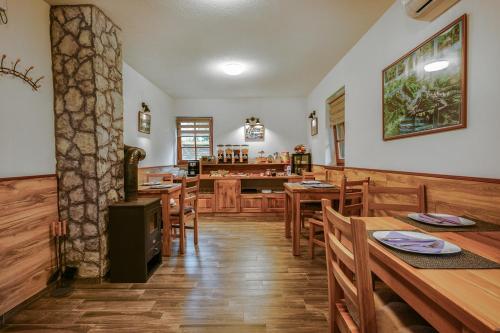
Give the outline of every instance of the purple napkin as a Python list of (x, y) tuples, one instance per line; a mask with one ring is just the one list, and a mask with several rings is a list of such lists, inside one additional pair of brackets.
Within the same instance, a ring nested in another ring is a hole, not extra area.
[(404, 250), (417, 252), (422, 253), (431, 254), (440, 253), (443, 249), (445, 244), (443, 240), (425, 239), (418, 238), (399, 233), (400, 232), (390, 232), (380, 240), (388, 245)]
[(419, 218), (428, 222), (449, 225), (462, 225), (460, 218), (456, 216), (442, 217), (431, 214), (419, 214)]

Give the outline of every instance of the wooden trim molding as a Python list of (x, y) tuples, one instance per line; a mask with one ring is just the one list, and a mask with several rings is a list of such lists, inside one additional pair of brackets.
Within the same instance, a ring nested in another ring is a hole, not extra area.
[(321, 167), (328, 170), (334, 170), (343, 171), (345, 167), (344, 166), (334, 165), (327, 165), (317, 164), (313, 164), (314, 167)]
[(42, 174), (40, 175), (34, 175), (24, 176), (8, 177), (0, 178), (0, 181), (4, 181), (23, 180), (40, 178), (49, 178), (56, 177), (56, 174)]

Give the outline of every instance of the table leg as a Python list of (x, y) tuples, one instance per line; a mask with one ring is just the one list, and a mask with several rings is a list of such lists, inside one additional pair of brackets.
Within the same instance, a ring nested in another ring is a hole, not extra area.
[(301, 221), (300, 216), (301, 218), (300, 211), (300, 193), (293, 193), (292, 200), (292, 217), (293, 221), (292, 230), (292, 236), (293, 256), (300, 256), (300, 225)]
[(161, 194), (162, 205), (162, 209), (163, 231), (162, 237), (163, 247), (163, 256), (171, 256), (171, 233), (170, 210), (170, 194)]
[(291, 218), (290, 209), (290, 196), (288, 192), (285, 192), (285, 199), (284, 212), (285, 232), (285, 237), (287, 238), (291, 238), (291, 223), (290, 216)]

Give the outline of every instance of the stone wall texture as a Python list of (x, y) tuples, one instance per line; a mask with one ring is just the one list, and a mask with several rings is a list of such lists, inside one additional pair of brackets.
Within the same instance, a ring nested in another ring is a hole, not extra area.
[(108, 252), (107, 228), (108, 222), (108, 205), (122, 198), (124, 189), (123, 170), (123, 108), (122, 85), (122, 45), (120, 37), (121, 30), (95, 6), (86, 5), (76, 6), (55, 6), (51, 8), (50, 18), (54, 84), (54, 101), (57, 171), (59, 182), (59, 202), (61, 219), (68, 219), (69, 239), (66, 247), (68, 264), (79, 266), (79, 276), (83, 278), (101, 278), (107, 273), (109, 264), (107, 256)]

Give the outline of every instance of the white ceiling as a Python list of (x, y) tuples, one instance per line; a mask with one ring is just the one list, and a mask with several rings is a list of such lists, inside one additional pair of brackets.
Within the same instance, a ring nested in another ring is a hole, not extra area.
[[(123, 31), (125, 61), (171, 96), (178, 98), (190, 97), (199, 98), (270, 97), (306, 96), (395, 0), (84, 0), (45, 0), (51, 4), (67, 4), (90, 3), (100, 7)], [(249, 65), (248, 71), (236, 78), (222, 74), (217, 67), (222, 61), (240, 61)]]

